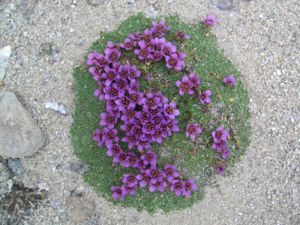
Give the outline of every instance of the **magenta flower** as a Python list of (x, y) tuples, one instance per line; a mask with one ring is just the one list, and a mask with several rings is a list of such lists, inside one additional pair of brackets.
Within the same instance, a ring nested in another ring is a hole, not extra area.
[(189, 40), (190, 38), (190, 36), (186, 34), (186, 33), (181, 31), (177, 31), (176, 34), (176, 38), (180, 40)]
[(192, 179), (189, 180), (184, 182), (184, 186), (183, 195), (185, 197), (190, 197), (192, 192), (192, 191), (196, 191), (198, 188), (194, 180)]
[(210, 90), (205, 90), (207, 91), (200, 92), (199, 97), (200, 102), (203, 104), (208, 104), (212, 102), (212, 101), (210, 96), (212, 95), (212, 91)]
[(142, 92), (138, 92), (132, 91), (129, 95), (130, 100), (135, 103), (139, 105), (142, 105), (142, 102), (144, 95)]
[(140, 48), (141, 49), (136, 49), (135, 48), (134, 53), (139, 56), (137, 57), (141, 60), (151, 59), (153, 58), (152, 53), (151, 47), (150, 49), (146, 44), (144, 40), (140, 41), (139, 41), (138, 44)]
[(164, 21), (159, 21), (161, 22), (157, 23), (154, 21), (152, 23), (152, 27), (151, 29), (153, 37), (160, 37), (164, 36), (165, 32), (170, 29), (165, 23)]
[(144, 154), (140, 156), (141, 160), (143, 160), (146, 165), (149, 164), (153, 166), (156, 166), (157, 162), (157, 156), (154, 152), (150, 150), (151, 151), (148, 151)]
[(180, 53), (174, 53), (169, 56), (167, 56), (165, 57), (167, 64), (166, 63), (167, 68), (172, 68), (176, 71), (181, 71), (183, 67), (184, 65), (185, 67), (185, 62), (182, 60), (187, 56), (183, 53), (179, 52)]
[(232, 75), (228, 75), (230, 76), (225, 77), (223, 81), (226, 86), (230, 87), (234, 87), (236, 84), (236, 78)]
[(149, 186), (149, 192), (156, 192), (154, 191), (164, 192), (165, 188), (166, 190), (167, 184), (163, 179), (162, 181), (158, 181), (154, 183), (150, 183)]
[(173, 132), (179, 132), (178, 122), (177, 120), (173, 120), (168, 122), (167, 123), (167, 130), (168, 136), (171, 136)]
[(103, 55), (97, 52), (92, 52), (88, 54), (88, 58), (86, 63), (89, 65), (98, 65), (100, 60), (103, 58)]
[(115, 102), (118, 107), (118, 110), (122, 112), (125, 112), (130, 109), (133, 110), (135, 106), (135, 103), (131, 101), (128, 97), (124, 96), (123, 97), (116, 99)]
[(161, 49), (163, 53), (164, 56), (169, 56), (176, 53), (176, 46), (169, 42), (165, 42), (162, 46)]
[(108, 113), (101, 113), (100, 116), (100, 125), (105, 127), (106, 126), (111, 129), (114, 128), (114, 127), (117, 122), (117, 118), (114, 114)]
[(192, 124), (188, 124), (186, 129), (186, 133), (185, 133), (187, 137), (189, 137), (193, 140), (195, 140), (196, 137), (204, 131), (202, 129), (200, 125), (201, 124), (193, 123)]
[(140, 187), (142, 187), (142, 188), (146, 187), (150, 180), (150, 178), (145, 172), (141, 172), (143, 173), (137, 175), (137, 178), (139, 182)]
[(126, 153), (122, 152), (119, 154), (114, 156), (113, 161), (113, 165), (117, 164), (118, 162), (122, 167), (127, 168), (130, 166), (130, 161), (129, 163), (128, 155)]
[(160, 181), (163, 181), (163, 172), (155, 167), (151, 167), (150, 169), (146, 169), (145, 172), (150, 178), (149, 183), (151, 184), (155, 184)]
[(126, 80), (128, 77), (130, 72), (130, 68), (131, 68), (129, 64), (125, 64), (127, 65), (121, 65), (118, 70), (118, 78), (121, 79)]
[(130, 167), (135, 168), (139, 167), (138, 166), (138, 161), (139, 163), (138, 159), (134, 153), (129, 152), (128, 154), (127, 152), (127, 156), (129, 163)]
[(207, 15), (204, 19), (203, 22), (206, 27), (211, 27), (215, 26), (218, 22), (215, 16), (211, 15)]
[(105, 96), (104, 94), (105, 101), (106, 100), (116, 99), (124, 96), (125, 92), (124, 90), (118, 88), (115, 82), (114, 84), (110, 86), (106, 86), (104, 89)]
[(98, 147), (99, 147), (103, 146), (104, 142), (103, 137), (103, 131), (98, 128), (97, 127), (93, 135), (93, 139), (96, 143), (97, 142)]
[(106, 127), (105, 127), (103, 131), (103, 134), (102, 139), (106, 145), (107, 146), (113, 143), (114, 142), (118, 142), (119, 140), (118, 136), (117, 135), (118, 131), (115, 129), (110, 129)]
[(213, 130), (212, 135), (214, 142), (220, 142), (222, 141), (227, 142), (227, 141), (229, 138), (229, 134), (228, 130), (224, 129), (224, 127), (222, 126), (220, 127), (218, 127), (214, 132)]
[(231, 151), (228, 149), (226, 149), (222, 151), (221, 157), (224, 159), (226, 159), (230, 157), (231, 155)]
[(164, 177), (170, 182), (174, 181), (173, 180), (178, 178), (180, 174), (177, 171), (177, 169), (175, 165), (171, 165), (167, 164), (166, 166), (165, 164), (164, 171)]
[(221, 175), (224, 174), (225, 170), (225, 167), (221, 165), (219, 167), (218, 165), (215, 169), (217, 174)]
[(134, 80), (135, 82), (137, 78), (140, 77), (140, 72), (135, 65), (132, 65), (130, 68), (129, 75), (129, 79), (134, 82)]
[(191, 73), (188, 78), (189, 78), (189, 81), (190, 79), (192, 85), (194, 88), (198, 88), (200, 86), (201, 82), (201, 81), (198, 75), (194, 73)]
[(125, 49), (126, 50), (132, 50), (133, 48), (134, 46), (135, 48), (136, 42), (134, 40), (130, 39), (125, 39), (123, 43), (120, 44), (120, 47)]
[(134, 134), (130, 134), (127, 136), (122, 138), (122, 141), (128, 143), (128, 148), (131, 149), (135, 146), (137, 145), (138, 141), (138, 137)]
[(185, 186), (184, 182), (180, 180), (173, 180), (171, 183), (171, 185), (170, 190), (175, 193), (176, 196), (178, 196), (182, 195), (184, 190)]
[(212, 148), (216, 150), (216, 151), (220, 153), (227, 149), (227, 142), (223, 141), (218, 141), (220, 142), (214, 142), (212, 146)]
[(115, 69), (113, 68), (111, 68), (107, 66), (104, 69), (105, 73), (104, 73), (100, 76), (103, 76), (101, 77), (105, 79), (105, 85), (108, 86), (117, 78), (117, 73)]
[(126, 173), (126, 175), (125, 173), (122, 180), (123, 184), (124, 184), (128, 187), (136, 187), (138, 183), (138, 180), (136, 176), (131, 174)]
[(189, 78), (187, 77), (189, 76), (184, 76), (181, 81), (176, 81), (176, 86), (179, 87), (179, 93), (180, 95), (184, 95), (186, 93), (190, 95), (193, 95), (194, 93), (193, 86)]
[(126, 195), (128, 194), (124, 187), (122, 186), (120, 187), (114, 186), (111, 188), (112, 192), (112, 198), (115, 200), (122, 200), (122, 201), (124, 200)]
[(121, 56), (121, 52), (116, 48), (106, 48), (105, 51), (105, 60), (110, 61), (108, 62), (113, 62), (117, 61), (120, 57)]
[(176, 119), (174, 118), (180, 114), (180, 113), (178, 109), (176, 109), (176, 104), (173, 102), (168, 103), (170, 104), (165, 104), (164, 107), (164, 115), (171, 119)]
[(122, 154), (122, 150), (118, 144), (108, 144), (107, 147), (107, 153), (106, 151), (107, 156), (109, 156), (110, 157), (119, 155), (121, 152)]

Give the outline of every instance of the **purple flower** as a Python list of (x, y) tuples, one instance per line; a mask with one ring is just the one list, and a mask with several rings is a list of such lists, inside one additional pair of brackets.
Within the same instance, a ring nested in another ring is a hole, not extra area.
[(130, 152), (128, 154), (127, 152), (127, 157), (130, 165), (131, 167), (136, 168), (138, 167), (138, 159), (134, 153)]
[(101, 113), (100, 116), (101, 120), (100, 121), (100, 125), (102, 126), (106, 126), (111, 129), (114, 128), (114, 127), (117, 122), (117, 116), (113, 114), (109, 113)]
[(105, 96), (104, 94), (105, 101), (106, 100), (117, 99), (117, 98), (122, 97), (124, 96), (125, 92), (124, 90), (118, 88), (115, 82), (112, 86), (106, 86), (104, 89)]
[(229, 138), (229, 134), (228, 130), (224, 129), (224, 127), (222, 126), (220, 127), (218, 127), (214, 132), (213, 130), (212, 135), (214, 142), (220, 142), (222, 141), (227, 142), (227, 141)]
[(135, 105), (135, 103), (131, 101), (128, 97), (124, 96), (122, 97), (118, 99), (117, 98), (115, 102), (118, 107), (119, 111), (124, 112), (125, 112), (130, 109), (132, 109), (130, 110), (134, 109)]
[(208, 27), (212, 27), (216, 25), (218, 22), (215, 16), (211, 15), (207, 15), (204, 19), (203, 21), (204, 25)]
[(103, 131), (98, 128), (97, 127), (93, 135), (93, 139), (96, 143), (97, 142), (98, 147), (99, 147), (103, 146), (104, 142), (103, 137)]
[(224, 174), (225, 170), (225, 167), (221, 165), (219, 167), (218, 165), (215, 169), (217, 174), (221, 175)]
[(141, 172), (143, 173), (137, 175), (137, 180), (138, 178), (140, 187), (144, 188), (145, 187), (146, 187), (150, 180), (150, 178), (145, 172)]
[(180, 95), (184, 95), (186, 93), (190, 95), (193, 95), (194, 93), (193, 86), (189, 78), (187, 77), (189, 76), (184, 76), (181, 81), (176, 81), (176, 86), (179, 87), (179, 93)]
[(155, 167), (151, 167), (151, 168), (145, 170), (145, 172), (150, 178), (149, 182), (150, 184), (154, 184), (158, 182), (159, 181), (163, 181), (163, 172)]
[(200, 86), (201, 82), (201, 81), (198, 75), (194, 73), (191, 73), (189, 76), (189, 80), (190, 80), (192, 85), (194, 88), (198, 88)]
[(130, 68), (129, 75), (129, 79), (132, 81), (136, 81), (137, 78), (140, 77), (140, 72), (135, 65), (132, 65)]
[(213, 143), (212, 148), (216, 150), (216, 151), (220, 153), (221, 152), (225, 150), (226, 148), (227, 150), (227, 142), (223, 141), (218, 141), (220, 142), (215, 142)]
[(193, 123), (192, 124), (188, 124), (186, 129), (186, 133), (185, 133), (187, 137), (189, 137), (193, 140), (195, 140), (196, 137), (204, 131), (202, 129), (200, 125), (201, 124)]
[(142, 92), (136, 92), (134, 91), (130, 93), (129, 96), (130, 100), (139, 105), (142, 105), (142, 102), (144, 95)]
[(117, 75), (116, 70), (113, 68), (108, 67), (110, 66), (106, 66), (104, 69), (105, 73), (102, 74), (102, 78), (106, 79), (105, 80), (105, 85), (108, 86), (116, 79)]
[(149, 94), (148, 92), (144, 98), (143, 97), (142, 104), (144, 105), (145, 109), (156, 109), (157, 107), (162, 105), (162, 104), (159, 97), (155, 95), (151, 92), (149, 92)]
[(113, 165), (119, 163), (122, 167), (127, 168), (130, 166), (130, 161), (129, 163), (128, 155), (126, 153), (122, 152), (119, 154), (114, 156), (113, 161)]
[(126, 49), (124, 50), (129, 50), (133, 49), (133, 46), (134, 48), (136, 44), (135, 41), (134, 41), (131, 39), (125, 39), (123, 43), (120, 44), (120, 47)]
[(143, 160), (146, 163), (144, 164), (149, 164), (153, 166), (156, 166), (157, 162), (157, 155), (153, 152), (151, 150), (149, 151), (148, 151), (140, 157), (142, 161)]
[(137, 177), (134, 175), (126, 173), (126, 175), (125, 173), (122, 180), (123, 184), (126, 184), (126, 186), (131, 187), (136, 187), (138, 183)]
[(228, 75), (230, 76), (225, 77), (223, 81), (226, 86), (230, 87), (234, 87), (236, 84), (236, 78), (232, 75)]
[(174, 118), (180, 114), (180, 113), (178, 109), (176, 109), (176, 104), (173, 102), (168, 103), (170, 104), (165, 104), (164, 107), (164, 112), (165, 116), (166, 116), (171, 119), (176, 119)]
[(133, 109), (126, 109), (128, 110), (124, 111), (122, 117), (121, 115), (121, 119), (122, 121), (133, 122), (136, 120), (136, 116), (137, 112)]
[(97, 52), (92, 52), (88, 54), (88, 58), (86, 63), (89, 65), (99, 65), (99, 61), (103, 58), (103, 55)]
[(127, 194), (128, 194), (124, 187), (122, 186), (120, 187), (114, 186), (111, 188), (112, 192), (112, 198), (115, 200), (122, 200), (122, 202)]
[(175, 54), (176, 52), (176, 46), (169, 42), (166, 42), (162, 45), (161, 49), (163, 53), (164, 56), (168, 56), (172, 54)]
[(100, 74), (99, 70), (95, 67), (90, 67), (89, 70), (90, 74), (92, 75), (94, 80), (97, 81), (100, 79)]
[(208, 104), (212, 102), (212, 101), (210, 96), (212, 95), (212, 91), (210, 90), (205, 90), (207, 91), (200, 92), (199, 97), (200, 102), (203, 104)]
[(221, 155), (223, 159), (226, 159), (230, 157), (231, 155), (231, 151), (229, 149), (225, 149), (223, 150)]
[(172, 68), (176, 71), (178, 71), (182, 70), (182, 69), (185, 64), (183, 60), (184, 59), (186, 55), (183, 53), (174, 53), (169, 56), (167, 56), (165, 57), (167, 64), (166, 63), (167, 68)]
[(135, 134), (131, 134), (127, 136), (122, 138), (122, 141), (128, 143), (128, 148), (131, 149), (135, 146), (136, 146), (138, 142), (138, 138)]
[(107, 156), (109, 156), (110, 157), (119, 155), (121, 152), (122, 154), (122, 150), (118, 144), (108, 144), (107, 147), (107, 153), (106, 151)]
[(136, 42), (140, 41), (143, 35), (139, 32), (134, 32), (136, 33), (129, 34), (129, 38), (135, 42)]
[(167, 130), (168, 136), (171, 136), (173, 132), (179, 132), (178, 122), (177, 120), (173, 120), (168, 122), (167, 123)]
[(185, 33), (181, 31), (177, 31), (176, 34), (176, 38), (180, 40), (189, 40), (190, 38), (190, 36)]
[(166, 189), (167, 185), (167, 184), (163, 179), (162, 181), (158, 181), (154, 183), (150, 183), (149, 186), (149, 192), (153, 192), (157, 190), (157, 191), (162, 192)]
[(114, 142), (118, 142), (119, 140), (118, 136), (117, 135), (118, 131), (115, 129), (110, 129), (106, 127), (105, 127), (103, 131), (103, 134), (102, 139), (106, 145), (107, 146), (113, 143)]
[(114, 62), (118, 60), (120, 58), (121, 54), (121, 52), (116, 48), (106, 48), (105, 51), (105, 59), (110, 62)]
[(184, 190), (185, 186), (184, 182), (180, 180), (173, 180), (171, 183), (171, 185), (170, 190), (175, 193), (176, 196), (178, 196), (182, 195)]
[(164, 177), (170, 182), (171, 182), (175, 179), (179, 177), (179, 172), (178, 174), (177, 169), (175, 165), (171, 165), (167, 164), (166, 166), (165, 164), (164, 171)]
[(118, 72), (118, 78), (121, 79), (126, 80), (128, 78), (130, 71), (130, 65), (128, 64), (124, 65), (123, 65), (119, 67)]
[(187, 180), (189, 181), (184, 182), (184, 187), (183, 196), (186, 197), (190, 197), (192, 192), (192, 191), (196, 191), (198, 188), (194, 180), (192, 179)]
[(147, 47), (147, 46), (144, 40), (141, 41), (139, 41), (138, 44), (140, 48), (141, 49), (136, 49), (135, 48), (134, 53), (139, 56), (137, 57), (141, 60), (151, 59), (153, 58), (152, 53), (152, 52), (151, 48)]
[(154, 21), (152, 23), (152, 27), (151, 29), (153, 38), (154, 37), (160, 37), (164, 36), (165, 32), (170, 29), (165, 23), (164, 21), (159, 21), (161, 22), (157, 23)]
[(146, 43), (150, 42), (153, 37), (152, 34), (152, 30), (148, 29), (146, 29), (145, 31), (144, 29), (143, 38), (145, 41), (146, 42), (148, 42)]
[(133, 196), (134, 195), (136, 194), (136, 187), (132, 187), (127, 185), (123, 185), (128, 194)]

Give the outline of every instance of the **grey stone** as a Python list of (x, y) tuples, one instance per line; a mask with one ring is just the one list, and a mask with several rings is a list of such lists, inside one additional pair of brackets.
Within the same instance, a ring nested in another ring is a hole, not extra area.
[(88, 4), (94, 7), (98, 6), (105, 3), (106, 0), (86, 0)]
[(11, 189), (11, 188), (8, 181), (10, 178), (10, 174), (6, 167), (0, 162), (0, 203), (5, 196)]
[(41, 55), (52, 55), (53, 51), (53, 43), (49, 42), (50, 43), (43, 43), (40, 45), (39, 52)]
[(37, 4), (38, 4), (39, 0), (26, 0), (28, 1), (23, 1), (22, 6), (23, 12), (22, 10), (22, 15), (24, 19), (29, 20), (34, 12)]
[(45, 108), (50, 109), (56, 112), (57, 112), (62, 115), (66, 115), (68, 114), (68, 110), (63, 104), (55, 102), (47, 102), (44, 104)]
[(0, 49), (0, 81), (2, 81), (4, 79), (6, 66), (9, 58), (11, 54), (11, 46), (7, 46)]
[(149, 18), (153, 19), (157, 17), (158, 13), (156, 9), (151, 5), (151, 6), (145, 9), (145, 13), (144, 11), (146, 17)]
[(23, 175), (25, 171), (21, 161), (20, 159), (8, 159), (7, 162), (7, 166), (8, 168), (14, 175), (19, 176)]
[(83, 196), (81, 195), (73, 194), (68, 197), (67, 202), (67, 207), (68, 209), (67, 214), (68, 218), (72, 224), (83, 224), (83, 222), (87, 222), (88, 219), (94, 214), (95, 206), (94, 202)]
[(34, 154), (43, 145), (45, 140), (43, 135), (40, 129), (37, 124), (23, 106), (18, 100), (14, 93), (10, 92), (3, 92), (0, 96), (0, 155), (5, 158), (22, 158)]
[(71, 162), (69, 166), (69, 169), (74, 172), (79, 173), (85, 173), (83, 172), (87, 171), (87, 166), (84, 162), (80, 161), (81, 162)]
[(236, 0), (217, 0), (217, 1), (216, 5), (218, 9), (223, 10), (229, 10), (233, 9), (236, 3)]

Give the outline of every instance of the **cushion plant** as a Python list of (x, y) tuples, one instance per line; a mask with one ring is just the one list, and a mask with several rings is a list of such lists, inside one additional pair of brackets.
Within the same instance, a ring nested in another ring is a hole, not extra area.
[(177, 17), (169, 17), (162, 21), (152, 21), (139, 14), (129, 18), (121, 24), (117, 30), (109, 33), (101, 33), (99, 38), (89, 49), (85, 63), (75, 69), (74, 76), (76, 83), (75, 110), (71, 134), (76, 155), (89, 165), (89, 169), (84, 175), (85, 180), (102, 196), (116, 204), (153, 212), (159, 208), (166, 212), (187, 207), (203, 197), (203, 189), (214, 174), (223, 174), (229, 166), (242, 157), (249, 142), (249, 118), (247, 93), (240, 79), (240, 73), (218, 48), (215, 37), (211, 33), (209, 28), (218, 22), (210, 15), (201, 23), (193, 25), (185, 24)]

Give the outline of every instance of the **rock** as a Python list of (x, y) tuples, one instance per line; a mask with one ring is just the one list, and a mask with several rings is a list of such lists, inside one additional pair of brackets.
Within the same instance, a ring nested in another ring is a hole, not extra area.
[(58, 62), (60, 62), (63, 58), (63, 54), (60, 52), (55, 52), (53, 55), (53, 61), (57, 63)]
[(216, 7), (221, 10), (229, 10), (233, 9), (236, 4), (237, 0), (215, 0)]
[(10, 174), (6, 167), (0, 162), (0, 201), (1, 203), (7, 193), (10, 192), (11, 188), (11, 185), (9, 183), (10, 178)]
[(68, 113), (68, 111), (64, 105), (60, 103), (54, 102), (47, 102), (44, 104), (45, 108), (50, 109), (63, 115), (67, 115)]
[(105, 3), (105, 0), (86, 0), (88, 4), (94, 7), (98, 6)]
[(38, 151), (40, 147), (44, 144), (45, 140), (43, 135), (40, 129), (37, 124), (23, 106), (18, 100), (14, 93), (10, 92), (4, 92), (0, 94), (0, 155), (4, 158), (22, 158), (33, 154)]
[(145, 12), (144, 12), (146, 17), (149, 18), (153, 19), (157, 17), (158, 12), (156, 10), (153, 6), (149, 6), (151, 7), (146, 8)]
[(7, 167), (14, 175), (19, 176), (23, 175), (25, 171), (21, 161), (20, 159), (8, 159), (7, 162)]
[(81, 162), (71, 162), (69, 166), (69, 169), (73, 172), (79, 173), (83, 173), (87, 171), (87, 166), (84, 162), (80, 161)]
[(40, 45), (39, 52), (41, 55), (52, 55), (53, 53), (53, 43), (49, 42), (51, 43), (43, 43)]
[(156, 0), (147, 0), (147, 3), (152, 4), (154, 4), (158, 1)]
[(5, 69), (9, 58), (11, 54), (11, 46), (7, 46), (0, 49), (0, 80), (1, 82), (4, 78), (5, 74)]
[(40, 0), (26, 0), (28, 1), (23, 1), (22, 5), (22, 9), (23, 13), (22, 14), (24, 18), (24, 19), (29, 20), (34, 12), (35, 8), (39, 1)]
[(88, 220), (94, 213), (95, 207), (94, 202), (93, 202), (85, 197), (80, 195), (72, 194), (68, 197), (67, 202), (67, 209), (68, 207), (67, 215), (72, 224), (82, 224)]

